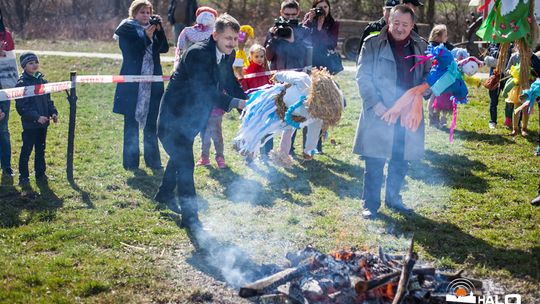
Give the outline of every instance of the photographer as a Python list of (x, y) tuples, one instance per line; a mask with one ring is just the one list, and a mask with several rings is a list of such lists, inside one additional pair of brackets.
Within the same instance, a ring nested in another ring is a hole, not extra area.
[[(161, 163), (156, 131), (156, 126), (160, 100), (164, 90), (164, 82), (146, 82), (142, 83), (119, 83), (116, 88), (113, 112), (124, 115), (123, 167), (127, 170), (137, 169), (139, 165), (139, 129), (144, 129), (144, 157), (146, 165), (150, 168), (155, 169), (161, 168)], [(114, 37), (119, 43), (123, 58), (120, 75), (163, 75), (162, 68), (160, 62), (160, 53), (168, 52), (168, 46), (161, 22), (161, 16), (152, 16), (152, 4), (146, 0), (134, 0), (130, 6), (129, 11), (129, 18), (123, 20), (115, 31)]]
[(301, 69), (311, 65), (308, 49), (311, 45), (306, 29), (300, 26), (298, 21), (299, 9), (299, 3), (293, 0), (287, 0), (281, 3), (280, 18), (276, 19), (276, 24), (270, 28), (265, 45), (267, 58), (270, 62), (270, 70)]
[(326, 0), (314, 0), (313, 3), (312, 8), (304, 17), (303, 25), (308, 28), (313, 46), (313, 55), (312, 66), (317, 67), (325, 67), (333, 74), (340, 72), (343, 68), (339, 55), (335, 50), (337, 46), (339, 27), (339, 23), (332, 18), (330, 3)]

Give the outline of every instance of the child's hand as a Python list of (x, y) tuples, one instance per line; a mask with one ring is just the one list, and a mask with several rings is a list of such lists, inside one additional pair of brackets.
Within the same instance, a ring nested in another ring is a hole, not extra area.
[(49, 120), (48, 118), (44, 116), (40, 116), (37, 121), (38, 123), (42, 124), (42, 125), (47, 123)]
[(52, 117), (53, 122), (56, 123), (58, 122), (58, 118), (57, 114), (53, 114)]

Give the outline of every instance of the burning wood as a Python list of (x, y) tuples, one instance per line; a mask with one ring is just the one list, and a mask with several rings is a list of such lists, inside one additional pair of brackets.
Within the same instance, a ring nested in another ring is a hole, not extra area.
[[(445, 303), (446, 288), (452, 279), (461, 278), (461, 272), (453, 274), (441, 273), (430, 267), (421, 267), (416, 264), (418, 257), (413, 251), (413, 241), (406, 255), (388, 255), (379, 247), (378, 254), (373, 254), (369, 252), (360, 252), (353, 248), (349, 250), (341, 250), (328, 255), (322, 253), (310, 246), (299, 251), (286, 254), (290, 267), (272, 275), (247, 285), (240, 289), (239, 295), (244, 298), (259, 297), (260, 303), (321, 303), (351, 304), (379, 303), (383, 304), (410, 303)], [(482, 281), (474, 280), (476, 287), (482, 288)]]

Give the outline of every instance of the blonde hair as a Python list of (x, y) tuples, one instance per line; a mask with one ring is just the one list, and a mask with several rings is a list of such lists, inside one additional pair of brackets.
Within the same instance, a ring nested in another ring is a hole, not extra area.
[(147, 0), (134, 0), (131, 4), (128, 10), (128, 14), (130, 18), (134, 18), (141, 8), (145, 7), (149, 7), (151, 11), (152, 14), (153, 10), (153, 7), (151, 3)]
[(252, 45), (249, 50), (250, 58), (251, 56), (251, 54), (261, 51), (265, 54), (266, 54), (266, 49), (261, 45), (256, 43)]
[[(446, 25), (442, 24), (439, 24), (434, 26), (430, 33), (428, 41), (435, 41), (437, 37), (438, 38), (442, 37), (443, 33), (447, 33), (447, 29)], [(442, 42), (441, 40), (440, 42)]]

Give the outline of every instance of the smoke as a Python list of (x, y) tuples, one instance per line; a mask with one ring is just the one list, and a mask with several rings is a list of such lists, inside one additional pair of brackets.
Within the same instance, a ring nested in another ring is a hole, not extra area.
[[(269, 166), (262, 166), (253, 170), (248, 170), (224, 185), (227, 198), (217, 197), (209, 198), (210, 206), (207, 211), (201, 214), (204, 229), (191, 230), (192, 240), (198, 250), (195, 263), (202, 267), (202, 263), (210, 268), (208, 272), (219, 277), (232, 287), (238, 288), (281, 270), (286, 261), (285, 254), (299, 248), (298, 242), (305, 244), (305, 228), (298, 225), (289, 225), (285, 217), (298, 211), (290, 211), (282, 208), (281, 203), (288, 204), (288, 202), (280, 202), (278, 206), (272, 206), (278, 202), (271, 202), (272, 196), (266, 192), (271, 192), (276, 195), (272, 185), (285, 182), (285, 177)], [(287, 208), (300, 209), (300, 206), (287, 206)], [(276, 222), (276, 217), (283, 219)]]

